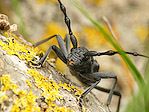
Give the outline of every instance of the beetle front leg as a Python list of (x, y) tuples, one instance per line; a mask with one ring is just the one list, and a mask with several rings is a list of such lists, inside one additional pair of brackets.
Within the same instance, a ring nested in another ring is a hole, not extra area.
[(69, 52), (70, 48), (70, 39), (68, 34), (67, 33), (64, 39), (64, 41), (66, 45), (67, 52)]
[(34, 44), (32, 45), (35, 47), (36, 47), (45, 42), (53, 38), (54, 37), (56, 37), (58, 44), (61, 50), (65, 56), (66, 58), (68, 54), (68, 52), (66, 48), (65, 43), (61, 36), (59, 35), (54, 35), (50, 37), (49, 37)]
[(66, 64), (67, 64), (67, 60), (64, 54), (61, 49), (60, 49), (56, 46), (54, 45), (50, 47), (49, 48), (45, 54), (39, 61), (40, 62), (36, 63), (31, 62), (31, 64), (35, 67), (39, 67), (43, 65), (47, 58), (51, 50), (52, 49), (61, 60)]
[(53, 35), (43, 40), (37, 42), (33, 44), (33, 47), (36, 47), (46, 42), (54, 37), (58, 36), (57, 35)]

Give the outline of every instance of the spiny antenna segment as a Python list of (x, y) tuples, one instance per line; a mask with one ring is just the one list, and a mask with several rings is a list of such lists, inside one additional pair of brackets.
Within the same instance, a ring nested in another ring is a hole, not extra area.
[(65, 16), (64, 19), (69, 31), (70, 38), (73, 45), (73, 48), (77, 48), (77, 40), (75, 36), (74, 36), (72, 31), (71, 28), (70, 24), (71, 24), (70, 20), (66, 13), (66, 9), (64, 5), (62, 4), (60, 0), (58, 0), (59, 4), (60, 4), (60, 8), (64, 15)]

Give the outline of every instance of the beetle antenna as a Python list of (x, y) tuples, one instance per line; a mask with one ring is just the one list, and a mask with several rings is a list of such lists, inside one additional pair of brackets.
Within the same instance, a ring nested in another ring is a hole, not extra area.
[[(111, 56), (117, 54), (121, 54), (117, 51), (109, 50), (105, 52), (103, 52), (89, 51), (86, 53), (85, 52), (85, 56), (99, 56), (106, 55)], [(135, 56), (139, 56), (147, 58), (149, 58), (149, 56), (143, 55), (136, 52), (129, 52), (123, 51), (124, 53), (129, 54)]]
[(74, 36), (72, 31), (71, 28), (71, 22), (68, 16), (67, 15), (65, 6), (62, 4), (60, 0), (58, 0), (59, 4), (60, 4), (60, 8), (64, 15), (64, 19), (69, 31), (70, 38), (73, 45), (73, 48), (77, 48), (77, 40), (75, 36)]

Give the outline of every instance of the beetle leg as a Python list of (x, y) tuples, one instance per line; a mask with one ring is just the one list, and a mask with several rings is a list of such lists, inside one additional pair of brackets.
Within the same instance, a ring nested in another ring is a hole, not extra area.
[(96, 86), (100, 81), (102, 79), (107, 78), (105, 79), (110, 78), (114, 78), (115, 80), (114, 84), (113, 85), (112, 89), (110, 89), (109, 95), (107, 101), (107, 105), (110, 112), (109, 106), (111, 102), (112, 97), (114, 90), (115, 87), (117, 82), (117, 76), (115, 74), (103, 72), (94, 72), (96, 73), (88, 74), (84, 74), (82, 75), (81, 73), (81, 76), (87, 79), (93, 80), (97, 81), (96, 82), (92, 84), (89, 88), (90, 89), (88, 89), (84, 92), (82, 94), (79, 100), (79, 103), (81, 107), (82, 98), (84, 98), (92, 89), (96, 87)]
[(53, 35), (43, 40), (37, 42), (33, 44), (33, 47), (36, 47), (45, 42), (53, 38), (54, 37), (58, 36), (57, 35)]
[(47, 58), (51, 50), (52, 49), (61, 60), (66, 64), (67, 64), (67, 60), (64, 54), (61, 49), (60, 49), (56, 46), (54, 45), (50, 47), (49, 48), (45, 54), (39, 61), (38, 63), (33, 63), (31, 64), (35, 66), (38, 65), (36, 66), (43, 65)]
[(69, 35), (66, 35), (64, 39), (64, 40), (66, 44), (66, 48), (68, 53), (70, 50), (70, 40)]
[[(115, 95), (119, 97), (118, 104), (116, 112), (118, 112), (119, 111), (121, 98), (121, 93), (118, 91), (113, 90), (113, 95)], [(104, 88), (99, 86), (95, 86), (94, 88), (100, 91), (107, 92), (105, 93), (110, 93), (110, 90), (112, 89)], [(91, 86), (91, 84), (85, 83), (86, 85)]]
[(40, 41), (32, 45), (35, 47), (53, 38), (54, 37), (56, 37), (57, 40), (60, 48), (63, 53), (65, 56), (66, 58), (68, 54), (64, 41), (60, 35), (54, 35), (50, 37)]

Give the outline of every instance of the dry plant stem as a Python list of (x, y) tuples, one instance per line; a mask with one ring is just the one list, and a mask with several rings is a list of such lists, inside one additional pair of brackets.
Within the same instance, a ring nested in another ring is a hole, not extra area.
[[(120, 45), (118, 41), (117, 42), (117, 38), (113, 30), (112, 29), (111, 25), (108, 19), (104, 16), (103, 15), (103, 19), (107, 26), (114, 40)], [(122, 48), (122, 47), (121, 46), (121, 48)]]

